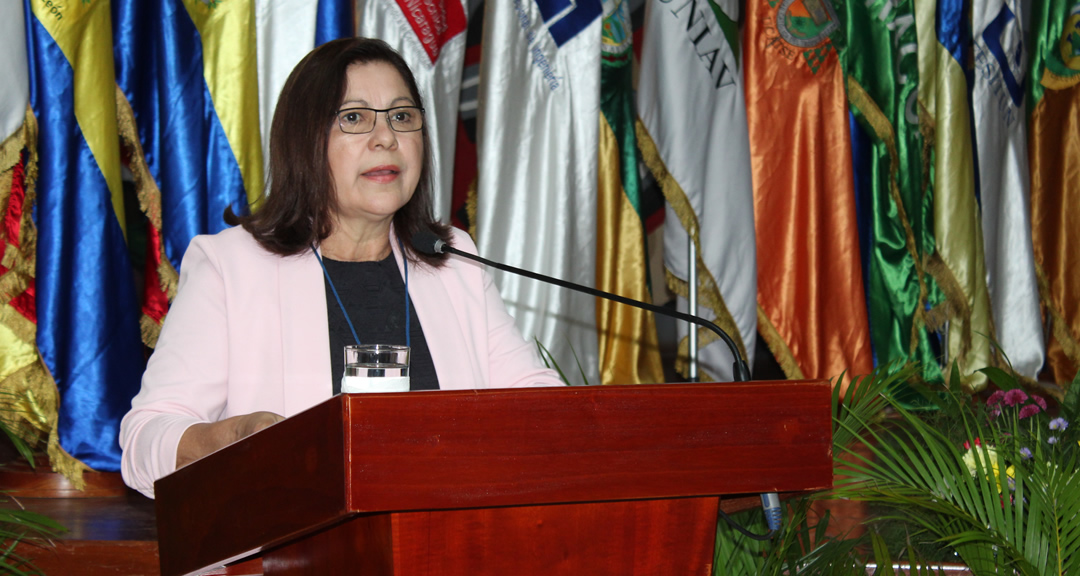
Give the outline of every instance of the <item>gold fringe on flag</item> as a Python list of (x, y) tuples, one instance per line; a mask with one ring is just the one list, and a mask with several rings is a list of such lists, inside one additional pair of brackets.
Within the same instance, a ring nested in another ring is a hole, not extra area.
[(466, 206), (466, 210), (468, 221), (468, 233), (473, 240), (477, 243), (477, 218), (478, 196), (478, 176), (474, 176), (467, 189)]
[[(712, 310), (716, 314), (715, 323), (733, 338), (743, 358), (747, 358), (746, 347), (738, 328), (721, 294), (715, 279), (703, 260), (699, 238), (697, 217), (680, 185), (668, 171), (657, 149), (655, 144), (641, 120), (637, 119), (634, 124), (639, 149), (647, 166), (660, 186), (667, 201), (678, 216), (682, 225), (690, 234), (695, 246), (698, 274), (698, 293), (701, 303)], [(666, 276), (669, 288), (678, 295), (688, 298), (689, 292), (688, 283), (668, 272)], [(685, 376), (688, 353), (688, 337), (680, 341), (676, 369)], [(703, 348), (718, 338), (709, 330), (698, 326), (699, 345)], [(703, 370), (701, 378), (712, 379)]]
[(794, 355), (759, 303), (757, 308), (758, 330), (775, 358), (788, 379), (799, 380), (805, 379), (805, 376), (795, 360)]
[[(161, 192), (149, 170), (138, 134), (133, 111), (122, 90), (117, 85), (116, 92), (117, 118), (121, 147), (128, 159), (128, 167), (132, 174), (141, 211), (145, 214), (153, 228), (160, 233), (163, 229), (162, 222)], [(157, 257), (157, 275), (160, 288), (170, 302), (175, 298), (178, 282), (178, 274), (164, 252), (164, 242), (161, 242)], [(161, 329), (160, 321), (144, 313), (140, 319), (141, 334), (144, 345), (154, 348)]]
[[(1080, 365), (1080, 337), (1074, 334), (1060, 309), (1054, 302), (1049, 280), (1043, 267), (1036, 263), (1036, 273), (1040, 299), (1046, 312), (1050, 317), (1051, 329), (1054, 337), (1059, 343), (1067, 358), (1076, 365)], [(1064, 390), (1068, 390), (1071, 381), (1066, 377), (1064, 378), (1059, 377), (1059, 384)]]
[(863, 115), (881, 141), (885, 143), (890, 160), (890, 195), (897, 209), (897, 213), (905, 233), (905, 246), (913, 261), (919, 286), (919, 299), (915, 310), (911, 332), (909, 336), (909, 355), (914, 356), (917, 350), (919, 329), (927, 324), (925, 313), (925, 305), (928, 295), (928, 291), (925, 279), (924, 263), (917, 250), (914, 234), (899, 191), (899, 155), (896, 145), (896, 136), (892, 124), (866, 91), (853, 77), (847, 77), (848, 97), (850, 104)]
[(23, 125), (0, 145), (0, 218), (9, 213), (14, 175), (24, 150), (28, 151), (26, 163), (23, 167), (25, 179), (18, 238), (0, 238), (4, 243), (3, 264), (4, 271), (0, 281), (0, 344), (5, 352), (0, 361), (0, 421), (32, 448), (44, 443), (53, 470), (65, 476), (77, 490), (86, 487), (81, 473), (91, 469), (66, 452), (60, 445), (57, 431), (59, 396), (55, 381), (38, 352), (36, 344), (37, 324), (11, 305), (12, 300), (25, 294), (36, 274), (36, 231), (31, 216), (35, 195), (37, 172), (37, 124), (32, 110), (28, 105)]

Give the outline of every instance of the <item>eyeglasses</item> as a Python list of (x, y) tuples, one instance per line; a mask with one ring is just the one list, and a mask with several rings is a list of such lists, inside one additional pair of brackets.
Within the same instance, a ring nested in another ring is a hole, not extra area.
[(375, 109), (358, 107), (339, 110), (337, 114), (338, 123), (342, 131), (349, 134), (363, 134), (371, 132), (374, 128), (377, 120), (378, 113), (382, 112), (386, 113), (387, 122), (390, 128), (397, 132), (414, 132), (422, 129), (424, 122), (424, 109), (412, 106), (404, 106), (387, 109)]

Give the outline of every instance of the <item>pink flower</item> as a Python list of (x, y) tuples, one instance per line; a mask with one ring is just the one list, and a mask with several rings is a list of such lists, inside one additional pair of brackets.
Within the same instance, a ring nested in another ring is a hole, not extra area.
[(1022, 407), (1019, 413), (1019, 418), (1022, 419), (1027, 418), (1039, 413), (1041, 410), (1038, 405), (1029, 404)]
[(1022, 389), (1016, 388), (1018, 389), (1012, 389), (1005, 393), (1003, 400), (1006, 406), (1012, 407), (1022, 403), (1028, 400), (1028, 396)]
[(986, 404), (988, 406), (993, 406), (999, 404), (1003, 399), (1005, 395), (1005, 392), (1001, 390), (997, 390), (987, 399)]
[[(974, 445), (977, 447), (981, 447), (981, 443), (980, 438), (976, 437), (974, 441)], [(971, 444), (967, 441), (963, 442), (963, 446), (966, 450), (970, 450), (971, 448)]]
[(1043, 398), (1037, 395), (1032, 395), (1030, 399), (1036, 403), (1042, 410), (1046, 410), (1047, 407), (1046, 402)]

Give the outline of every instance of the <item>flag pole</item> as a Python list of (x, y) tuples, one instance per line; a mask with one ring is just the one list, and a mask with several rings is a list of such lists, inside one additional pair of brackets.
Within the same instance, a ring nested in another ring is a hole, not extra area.
[[(695, 246), (693, 238), (693, 231), (688, 231), (687, 235), (688, 243), (688, 313), (692, 316), (697, 316), (697, 262)], [(690, 326), (688, 335), (689, 341), (689, 354), (688, 377), (689, 381), (694, 382), (698, 381), (698, 345), (697, 330), (695, 326)]]

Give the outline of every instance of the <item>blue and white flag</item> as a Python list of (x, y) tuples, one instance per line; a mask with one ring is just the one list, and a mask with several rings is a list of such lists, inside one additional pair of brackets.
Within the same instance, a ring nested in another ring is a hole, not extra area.
[(977, 149), (978, 180), (981, 197), (983, 233), (988, 283), (997, 340), (1018, 374), (1034, 379), (1043, 364), (1045, 349), (1032, 243), (1029, 174), (1024, 84), (1029, 56), (1025, 43), (1022, 7), (1020, 0), (974, 0), (972, 15), (975, 65), (975, 81), (972, 96)]
[[(594, 286), (596, 271), (596, 208), (602, 6), (601, 0), (580, 0), (573, 5), (553, 0), (510, 0), (486, 3), (479, 92), (477, 239), (481, 255), (515, 266), (586, 285)], [(568, 374), (576, 373), (577, 358), (593, 383), (598, 382), (596, 320), (593, 297), (513, 275), (496, 273), (496, 279), (508, 308), (526, 339), (536, 338), (551, 350), (557, 362)]]

